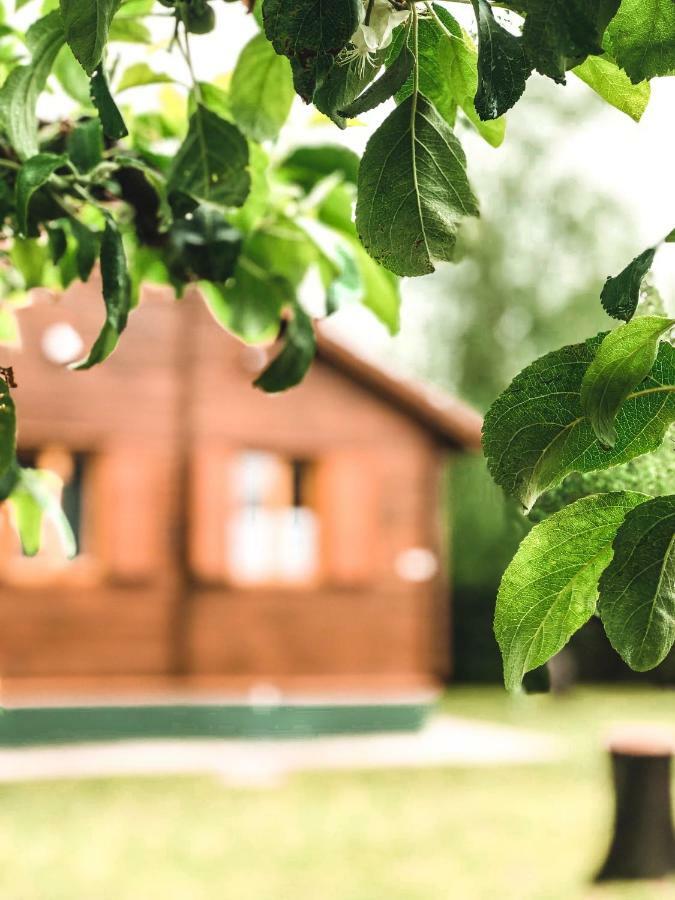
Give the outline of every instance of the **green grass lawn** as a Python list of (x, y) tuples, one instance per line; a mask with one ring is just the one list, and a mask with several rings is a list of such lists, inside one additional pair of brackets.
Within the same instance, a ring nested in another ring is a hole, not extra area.
[(553, 764), (509, 767), (296, 776), (278, 788), (234, 790), (208, 778), (173, 778), (43, 783), (0, 787), (0, 897), (4, 900), (310, 900), (587, 900), (635, 900), (675, 897), (675, 883), (589, 888), (589, 878), (604, 853), (611, 814), (611, 797), (601, 737), (612, 721), (644, 719), (675, 722), (675, 692), (581, 690), (568, 698), (540, 697), (511, 699), (496, 689), (457, 689), (444, 698), (443, 709), (454, 714), (533, 728), (559, 737), (569, 757)]

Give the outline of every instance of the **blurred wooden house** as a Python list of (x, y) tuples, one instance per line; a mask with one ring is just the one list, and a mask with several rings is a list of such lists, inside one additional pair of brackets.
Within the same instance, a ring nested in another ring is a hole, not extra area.
[(21, 314), (23, 350), (3, 352), (1, 363), (14, 365), (22, 460), (56, 470), (65, 482), (63, 501), (78, 541), (78, 557), (66, 563), (49, 532), (38, 557), (24, 558), (5, 516), (0, 544), (0, 669), (6, 698), (38, 690), (43, 697), (76, 691), (132, 691), (173, 683), (208, 686), (224, 691), (388, 692), (433, 686), (450, 673), (450, 602), (446, 570), (447, 540), (441, 519), (441, 479), (449, 454), (479, 448), (481, 417), (457, 401), (396, 377), (332, 340), (320, 337), (318, 359), (303, 385), (278, 397), (265, 395), (251, 385), (268, 352), (244, 346), (219, 329), (197, 296), (175, 303), (159, 291), (149, 293), (133, 316), (117, 352), (103, 365), (88, 372), (72, 372), (62, 364), (80, 356), (100, 328), (102, 307), (97, 286), (77, 286), (57, 302), (45, 295)]

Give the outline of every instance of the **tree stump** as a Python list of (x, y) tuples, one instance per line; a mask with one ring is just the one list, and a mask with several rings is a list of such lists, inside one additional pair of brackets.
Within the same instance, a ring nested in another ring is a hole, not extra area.
[(635, 729), (611, 740), (609, 745), (615, 793), (615, 813), (614, 834), (606, 861), (596, 877), (596, 881), (647, 879), (661, 878), (675, 871), (675, 836), (672, 819), (670, 774), (673, 749), (673, 738), (663, 733)]

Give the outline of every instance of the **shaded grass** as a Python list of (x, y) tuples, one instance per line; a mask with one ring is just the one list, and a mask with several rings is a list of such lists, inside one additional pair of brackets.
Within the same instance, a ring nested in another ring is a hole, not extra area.
[(531, 698), (515, 705), (500, 690), (454, 690), (442, 704), (454, 714), (527, 726), (560, 737), (571, 754), (561, 763), (511, 767), (301, 775), (269, 790), (232, 790), (209, 778), (168, 778), (46, 783), (0, 786), (0, 897), (7, 900), (267, 900), (561, 900), (646, 900), (675, 897), (673, 884), (647, 884), (596, 889), (587, 885), (604, 852), (612, 810), (605, 759), (598, 747), (598, 735), (619, 718), (675, 720), (675, 695), (663, 692), (625, 691), (582, 691), (569, 699)]

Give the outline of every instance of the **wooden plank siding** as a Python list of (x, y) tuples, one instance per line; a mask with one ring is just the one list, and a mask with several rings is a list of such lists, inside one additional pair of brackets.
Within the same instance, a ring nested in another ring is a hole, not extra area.
[[(88, 473), (85, 555), (49, 581), (21, 582), (0, 560), (0, 676), (52, 680), (55, 685), (68, 678), (171, 677), (180, 641), (186, 674), (236, 683), (373, 679), (432, 680), (449, 670), (449, 594), (444, 569), (423, 584), (404, 581), (397, 570), (397, 558), (408, 548), (423, 547), (445, 559), (439, 522), (439, 479), (447, 454), (436, 434), (320, 358), (302, 386), (280, 396), (268, 396), (251, 387), (259, 354), (223, 333), (195, 295), (177, 303), (155, 290), (132, 316), (118, 350), (103, 366), (78, 373), (49, 363), (41, 349), (42, 336), (51, 323), (71, 322), (89, 345), (101, 323), (103, 307), (96, 284), (74, 288), (57, 302), (45, 294), (21, 314), (24, 350), (2, 353), (2, 363), (15, 365), (21, 446), (33, 448), (55, 443), (87, 455)], [(227, 511), (234, 509), (230, 463), (246, 448), (312, 461), (312, 499), (320, 524), (320, 562), (316, 580), (308, 585), (237, 586), (228, 576), (225, 556)]]

